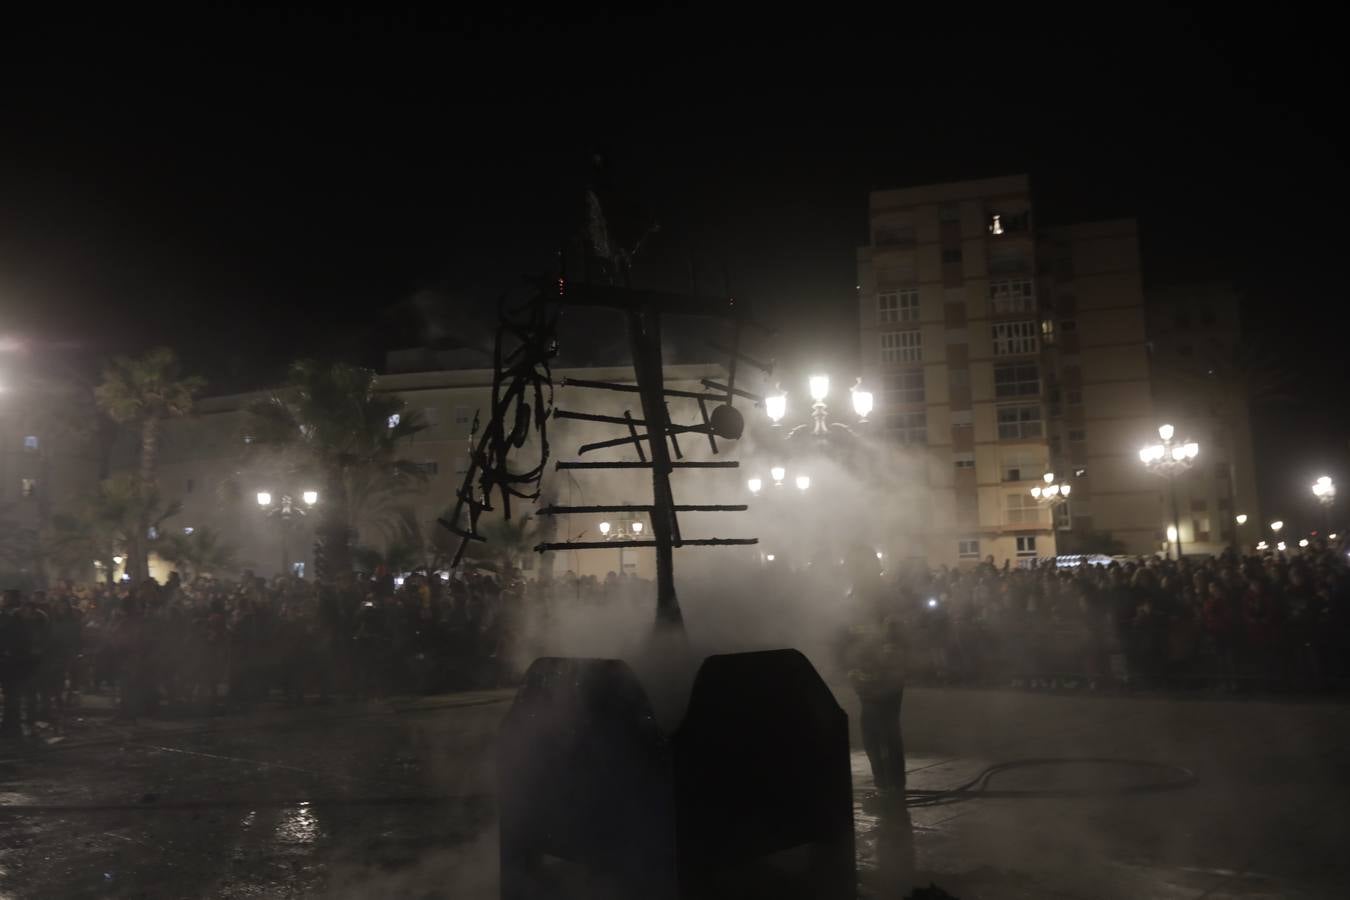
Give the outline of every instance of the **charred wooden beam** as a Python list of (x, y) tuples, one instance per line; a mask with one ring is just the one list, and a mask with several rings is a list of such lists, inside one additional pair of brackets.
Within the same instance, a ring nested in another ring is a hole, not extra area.
[[(655, 465), (651, 462), (625, 461), (601, 462), (568, 461), (557, 461), (556, 470), (589, 469), (650, 469)], [(668, 464), (673, 468), (739, 468), (739, 461), (675, 461)]]
[[(552, 505), (543, 507), (538, 510), (537, 515), (557, 515), (577, 513), (647, 512), (651, 512), (655, 506), (648, 504), (602, 504), (600, 505)], [(748, 505), (742, 504), (677, 504), (672, 508), (677, 512), (727, 512), (748, 510)]]
[[(655, 540), (618, 540), (614, 541), (584, 541), (540, 543), (534, 549), (538, 552), (573, 549), (614, 549), (618, 547), (631, 548), (654, 547), (658, 544)], [(680, 546), (744, 546), (758, 544), (758, 538), (708, 538), (706, 539), (688, 539), (681, 542)]]

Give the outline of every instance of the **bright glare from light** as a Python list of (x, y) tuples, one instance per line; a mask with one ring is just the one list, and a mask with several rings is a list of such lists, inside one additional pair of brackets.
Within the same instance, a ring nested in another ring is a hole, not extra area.
[(639, 535), (643, 532), (644, 528), (644, 523), (638, 521), (634, 521), (631, 526), (634, 535)]
[(442, 571), (440, 574), (440, 579), (444, 582), (450, 581), (450, 573), (447, 571)]
[(775, 425), (779, 423), (786, 415), (786, 410), (787, 398), (786, 394), (778, 393), (779, 394), (770, 395), (765, 398), (765, 409), (768, 416)]
[(809, 390), (810, 395), (815, 402), (823, 402), (828, 395), (830, 385), (828, 375), (811, 375), (808, 380)]
[(1174, 435), (1175, 431), (1174, 427), (1170, 424), (1164, 424), (1158, 427), (1158, 434), (1163, 441), (1170, 441)]
[(1183, 461), (1187, 456), (1187, 449), (1183, 444), (1172, 448), (1171, 454), (1173, 459), (1176, 461)]
[(183, 531), (184, 535), (190, 535), (194, 533), (195, 529), (191, 526), (184, 526)]
[(852, 391), (852, 399), (854, 410), (858, 417), (864, 419), (872, 412), (874, 400), (872, 392), (856, 389)]
[(884, 555), (882, 551), (877, 551), (876, 554), (876, 558), (880, 560), (881, 559), (882, 559)]
[(1045, 496), (1052, 498), (1059, 495), (1060, 491), (1060, 486), (1055, 484), (1050, 484), (1045, 487), (1043, 492)]
[(1183, 445), (1184, 457), (1194, 459), (1198, 454), (1198, 443), (1194, 442), (1188, 442)]
[(747, 486), (752, 494), (757, 494), (762, 490), (763, 482), (761, 478), (757, 477), (753, 477), (747, 480)]
[(1299, 548), (1305, 548), (1309, 546), (1309, 541), (1305, 537), (1304, 539), (1300, 539), (1299, 544)]
[(1060, 485), (1060, 489), (1062, 496), (1067, 497), (1070, 493), (1071, 489), (1071, 485), (1067, 484)]
[(1256, 549), (1264, 551), (1270, 547), (1266, 541), (1262, 540), (1257, 543)]
[(256, 501), (259, 506), (264, 507), (271, 505), (272, 501), (272, 495), (266, 491), (259, 491), (256, 495)]
[(1170, 542), (1175, 542), (1178, 537), (1178, 531), (1175, 525), (1169, 525), (1166, 530), (1167, 540)]
[(1276, 546), (1278, 551), (1282, 552), (1286, 550), (1286, 542), (1280, 540)]
[(1283, 520), (1278, 520), (1271, 522), (1270, 527), (1272, 531), (1278, 533), (1284, 526)]
[(1239, 525), (1244, 525), (1248, 520), (1247, 514), (1238, 514), (1235, 518), (1236, 523)]
[(927, 606), (930, 608), (936, 608), (938, 604), (938, 600), (935, 598), (929, 598), (927, 601)]
[(795, 479), (795, 483), (797, 488), (802, 491), (805, 491), (810, 488), (811, 480), (808, 475), (798, 475)]
[(389, 429), (394, 429), (400, 424), (401, 418), (400, 414), (396, 413), (389, 415), (387, 425)]
[(786, 471), (785, 467), (779, 466), (775, 466), (770, 469), (770, 474), (772, 479), (776, 485), (781, 485), (786, 477)]
[(124, 561), (124, 557), (116, 554), (113, 558), (114, 565), (121, 565)]
[(602, 536), (608, 536), (611, 530), (611, 524), (607, 521), (603, 521), (599, 523), (599, 529)]
[(303, 492), (302, 497), (303, 501), (308, 505), (313, 505), (317, 503), (319, 498), (318, 492), (314, 490), (308, 490)]
[(766, 560), (769, 562), (773, 562), (776, 558), (775, 554), (770, 553), (766, 555)]
[(1329, 540), (1333, 541), (1338, 539), (1338, 534), (1336, 533), (1330, 533), (1328, 536)]
[(1031, 487), (1030, 492), (1033, 497), (1039, 499), (1042, 494), (1042, 488), (1038, 485)]
[(402, 587), (405, 581), (405, 577), (401, 575), (394, 577), (393, 581), (395, 586), (398, 587)]
[(1165, 451), (1162, 445), (1154, 444), (1141, 449), (1139, 453), (1141, 460), (1145, 463), (1149, 463), (1163, 458)]

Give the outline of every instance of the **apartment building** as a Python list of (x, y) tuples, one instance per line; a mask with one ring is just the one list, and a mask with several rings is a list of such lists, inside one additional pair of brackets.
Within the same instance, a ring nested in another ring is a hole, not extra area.
[[(1131, 220), (1039, 228), (1026, 175), (872, 192), (869, 204), (871, 244), (858, 250), (859, 319), (863, 369), (877, 396), (875, 419), (910, 465), (919, 489), (914, 501), (926, 507), (921, 530), (891, 537), (904, 555), (924, 557), (931, 564), (973, 563), (987, 557), (1022, 562), (1066, 552), (1112, 549), (1132, 553), (1154, 552), (1164, 527), (1160, 487), (1138, 461), (1138, 448), (1148, 442), (1155, 428), (1136, 227)], [(1050, 508), (1030, 493), (1048, 471), (1073, 488), (1069, 500)]]

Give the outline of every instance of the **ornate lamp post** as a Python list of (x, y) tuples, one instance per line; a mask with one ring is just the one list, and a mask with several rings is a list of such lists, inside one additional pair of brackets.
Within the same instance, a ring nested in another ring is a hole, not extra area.
[(619, 556), (619, 575), (625, 572), (624, 554), (626, 542), (640, 540), (645, 529), (645, 523), (639, 520), (632, 520), (618, 523), (617, 527), (608, 521), (599, 522), (599, 530), (604, 540), (613, 542), (617, 545)]
[[(1172, 523), (1169, 528), (1169, 542), (1174, 543), (1177, 561), (1183, 556), (1179, 528), (1179, 516), (1175, 486), (1177, 477), (1190, 469), (1199, 451), (1199, 444), (1193, 441), (1174, 441), (1175, 430), (1171, 424), (1163, 424), (1157, 430), (1162, 443), (1146, 446), (1139, 451), (1140, 459), (1152, 472), (1166, 478), (1169, 483)], [(1176, 534), (1174, 540), (1170, 533), (1174, 530)]]
[(300, 493), (301, 502), (297, 503), (290, 494), (282, 494), (274, 499), (271, 492), (264, 490), (256, 493), (256, 502), (266, 516), (277, 521), (281, 535), (282, 574), (291, 575), (289, 553), (289, 539), (291, 529), (308, 514), (309, 509), (319, 502), (319, 493), (315, 490), (305, 490)]
[(1325, 530), (1329, 532), (1331, 521), (1331, 511), (1336, 497), (1336, 487), (1331, 477), (1325, 475), (1318, 478), (1311, 488), (1314, 495), (1322, 506)]

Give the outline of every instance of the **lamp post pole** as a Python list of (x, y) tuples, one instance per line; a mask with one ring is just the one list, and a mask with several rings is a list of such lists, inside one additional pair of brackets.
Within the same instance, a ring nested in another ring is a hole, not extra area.
[(1175, 537), (1168, 535), (1169, 541), (1174, 544), (1175, 557), (1179, 563), (1182, 557), (1182, 545), (1178, 503), (1176, 493), (1176, 479), (1190, 468), (1198, 454), (1199, 444), (1193, 441), (1174, 441), (1175, 429), (1171, 424), (1163, 424), (1157, 429), (1161, 442), (1142, 448), (1139, 452), (1140, 460), (1154, 473), (1168, 479), (1172, 522), (1170, 528), (1175, 531)]

